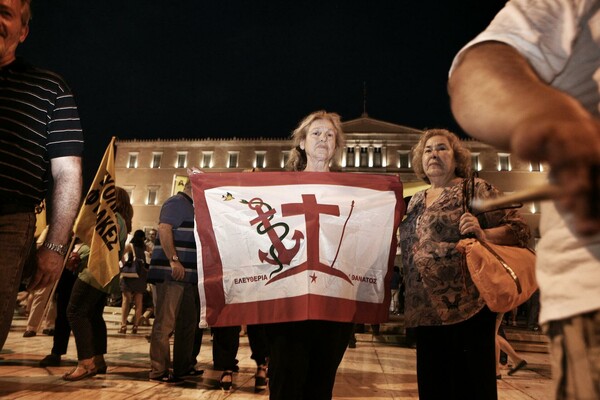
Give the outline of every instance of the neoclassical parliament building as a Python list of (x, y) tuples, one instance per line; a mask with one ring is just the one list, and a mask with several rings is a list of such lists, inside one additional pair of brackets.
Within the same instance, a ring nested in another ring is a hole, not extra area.
[[(264, 171), (283, 171), (291, 145), (289, 134), (283, 133), (285, 137), (278, 139), (241, 139), (235, 138), (167, 139), (147, 140), (143, 139), (117, 140), (116, 145), (115, 169), (117, 184), (129, 192), (134, 209), (133, 228), (148, 230), (157, 226), (160, 209), (165, 200), (181, 189), (187, 177), (186, 168), (194, 166), (206, 172), (239, 172), (246, 169), (259, 168)], [(359, 118), (346, 121), (342, 123), (346, 138), (345, 148), (337, 154), (337, 163), (343, 173), (398, 174), (403, 184), (405, 198), (429, 186), (413, 174), (411, 162), (412, 157), (411, 150), (422, 134), (421, 130), (375, 119), (364, 114)], [(469, 139), (463, 142), (471, 151), (473, 169), (478, 171), (480, 177), (487, 180), (506, 193), (510, 193), (544, 183), (546, 176), (542, 165), (520, 160), (508, 153), (504, 153), (484, 143)], [(523, 205), (520, 211), (532, 229), (533, 236), (539, 237), (539, 203), (529, 203)]]

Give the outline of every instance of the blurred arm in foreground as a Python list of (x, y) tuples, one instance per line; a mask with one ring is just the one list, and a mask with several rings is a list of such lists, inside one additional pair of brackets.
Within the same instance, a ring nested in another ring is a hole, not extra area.
[(563, 194), (556, 203), (561, 212), (572, 214), (574, 231), (584, 235), (600, 232), (600, 121), (597, 115), (593, 115), (574, 97), (544, 82), (533, 69), (527, 60), (514, 48), (504, 43), (487, 41), (467, 49), (457, 63), (449, 81), (452, 111), (460, 125), (473, 137), (503, 149), (507, 149), (519, 157), (528, 160), (548, 162), (551, 168), (551, 179), (562, 189)]

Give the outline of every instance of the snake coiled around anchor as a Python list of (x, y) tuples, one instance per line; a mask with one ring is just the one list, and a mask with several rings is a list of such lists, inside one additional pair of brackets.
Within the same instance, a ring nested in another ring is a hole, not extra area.
[[(267, 234), (271, 231), (278, 227), (283, 227), (284, 232), (280, 235), (275, 231), (279, 240), (281, 241), (286, 237), (290, 230), (288, 224), (281, 222), (276, 223), (265, 228), (264, 222), (260, 222), (256, 228), (257, 233), (261, 235)], [(273, 265), (277, 264), (278, 268), (270, 273), (269, 278), (283, 270), (283, 264), (277, 255), (275, 244), (272, 244), (269, 249), (269, 253), (273, 259), (271, 260), (265, 256), (266, 261)], [(273, 209), (270, 205), (258, 198), (254, 198), (249, 201), (241, 200), (241, 203), (246, 204), (252, 209), (258, 212), (260, 210), (262, 213), (262, 206), (267, 206), (267, 213)], [(267, 216), (267, 221), (271, 221), (273, 219), (273, 215)]]

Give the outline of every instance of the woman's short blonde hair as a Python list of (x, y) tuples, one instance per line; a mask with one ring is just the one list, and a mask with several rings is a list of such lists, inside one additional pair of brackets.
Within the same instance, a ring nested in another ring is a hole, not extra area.
[(291, 137), (293, 141), (293, 145), (286, 165), (286, 169), (294, 171), (303, 171), (306, 167), (307, 160), (305, 151), (300, 148), (300, 143), (305, 140), (310, 126), (315, 120), (324, 119), (330, 121), (333, 125), (336, 132), (335, 143), (335, 148), (336, 150), (343, 147), (345, 143), (345, 135), (342, 128), (340, 116), (336, 113), (331, 113), (321, 110), (312, 113), (303, 119), (292, 133)]
[(441, 136), (446, 137), (454, 153), (454, 157), (456, 165), (455, 174), (459, 177), (466, 178), (470, 176), (472, 168), (471, 163), (471, 152), (465, 147), (464, 147), (459, 138), (453, 133), (445, 129), (431, 129), (425, 131), (417, 144), (413, 148), (412, 166), (415, 173), (418, 177), (428, 183), (431, 183), (424, 171), (422, 163), (422, 159), (426, 142), (431, 138), (435, 136)]

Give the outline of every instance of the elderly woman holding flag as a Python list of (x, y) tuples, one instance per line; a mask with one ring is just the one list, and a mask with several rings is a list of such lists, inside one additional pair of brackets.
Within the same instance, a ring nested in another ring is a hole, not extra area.
[[(101, 285), (89, 268), (103, 268), (110, 269), (110, 266), (103, 265), (104, 260), (95, 260), (90, 256), (87, 267), (80, 273), (73, 287), (67, 311), (67, 315), (75, 338), (78, 356), (78, 365), (70, 372), (64, 375), (63, 379), (67, 381), (76, 381), (99, 374), (106, 373), (107, 367), (104, 358), (107, 348), (106, 324), (103, 318), (103, 312), (106, 301), (107, 294), (120, 292), (118, 272), (107, 285)], [(112, 197), (109, 193), (114, 192), (114, 198), (108, 199), (113, 206), (117, 237), (120, 251), (118, 257), (121, 258), (128, 232), (131, 231), (133, 212), (129, 196), (123, 188), (114, 186), (114, 190), (107, 188), (103, 197)], [(110, 213), (106, 213), (105, 218), (109, 218)], [(100, 239), (101, 244), (105, 243)]]
[[(269, 369), (270, 399), (331, 399), (337, 369), (342, 359), (353, 329), (353, 323), (317, 320), (306, 320), (265, 325), (270, 352)], [(293, 146), (287, 166), (289, 170), (312, 172), (329, 172), (332, 160), (337, 149), (343, 147), (344, 137), (339, 114), (317, 111), (304, 118), (292, 134)]]

